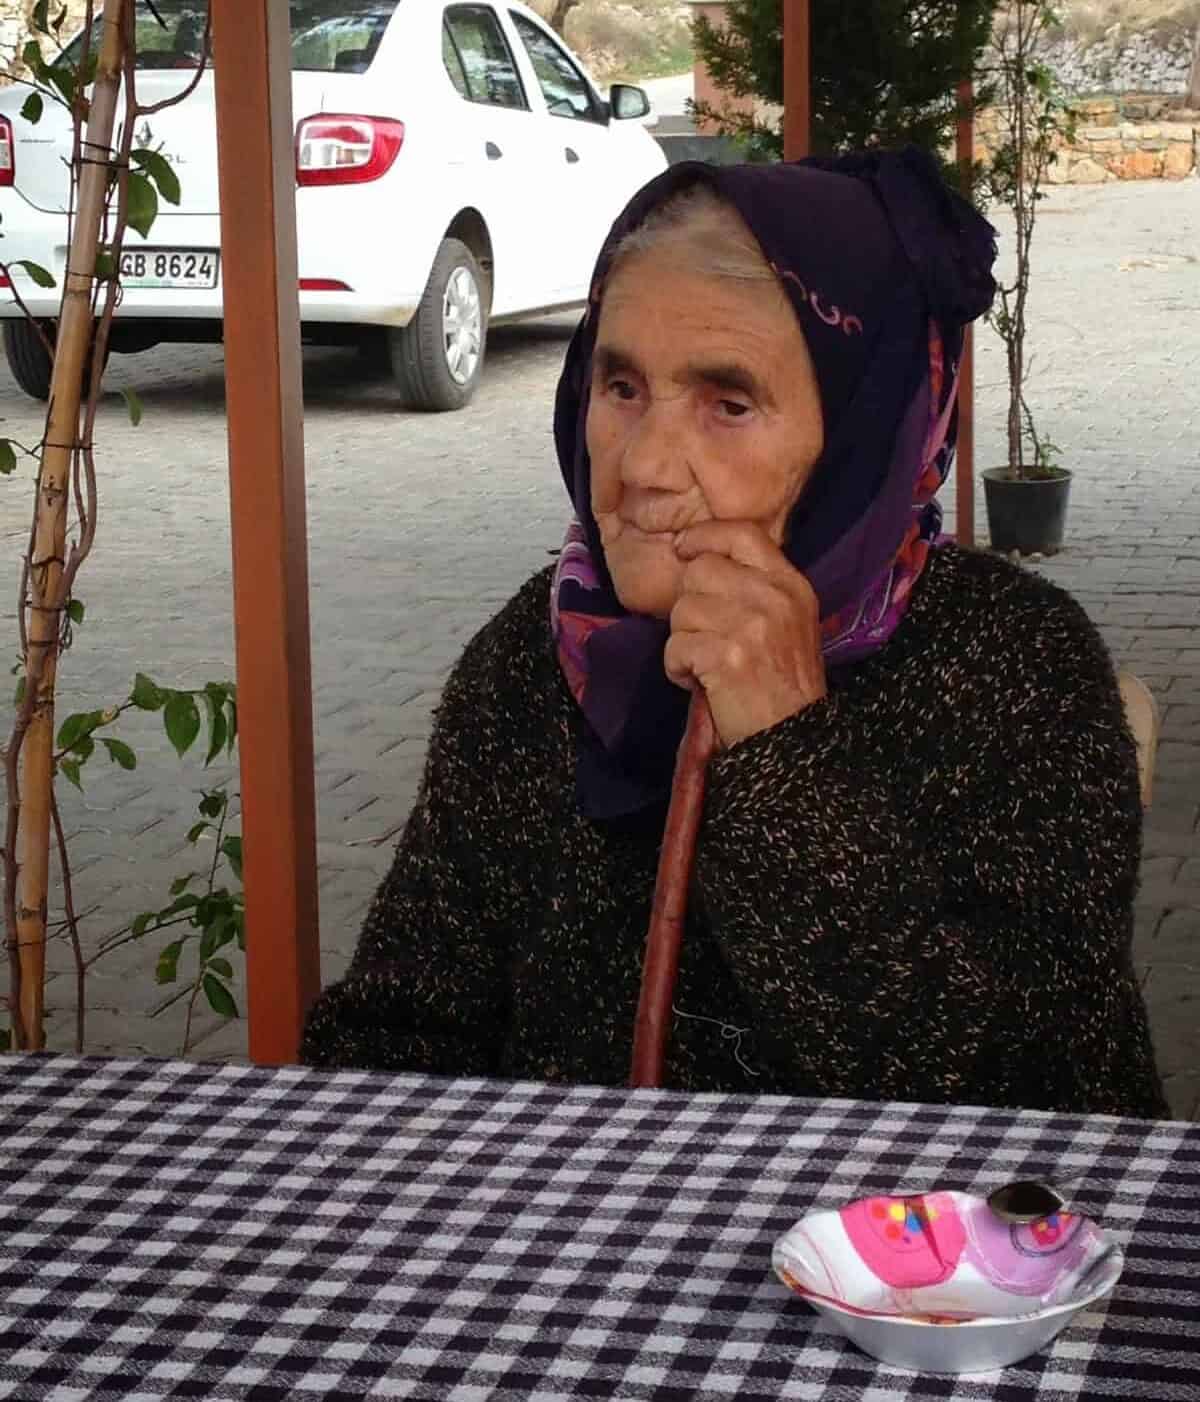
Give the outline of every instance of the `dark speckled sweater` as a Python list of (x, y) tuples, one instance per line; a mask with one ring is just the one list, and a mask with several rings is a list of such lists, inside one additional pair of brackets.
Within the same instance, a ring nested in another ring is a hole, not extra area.
[[(1167, 1114), (1129, 956), (1141, 824), (1135, 756), (1105, 646), (1078, 605), (1052, 584), (991, 557), (949, 549), (936, 554), (897, 633), (881, 653), (832, 680), (830, 697), (713, 760), (675, 1003), (665, 1083), (677, 1087), (987, 1104), (1154, 1116)], [(302, 1056), (315, 1064), (617, 1084), (625, 1081), (662, 824), (602, 825), (579, 816), (575, 803), (573, 753), (580, 717), (560, 675), (548, 631), (548, 571), (533, 578), (469, 645), (444, 689), (419, 798), (369, 915), (347, 978), (324, 992), (307, 1022)]]

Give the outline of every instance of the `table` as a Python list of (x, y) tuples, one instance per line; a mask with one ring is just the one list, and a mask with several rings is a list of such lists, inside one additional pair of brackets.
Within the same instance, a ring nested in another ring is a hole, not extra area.
[[(884, 1398), (1200, 1400), (1200, 1126), (926, 1106), (561, 1087), (375, 1074), (29, 1056), (0, 1059), (0, 1396), (30, 1402), (128, 1398), (279, 1399), (389, 1397), (471, 1402), (475, 1399), (827, 1399), (831, 1402), (884, 1402)], [(1100, 1216), (1128, 1248), (1127, 1270), (1110, 1304), (1085, 1313), (1048, 1354), (1000, 1374), (961, 1380), (907, 1375), (857, 1354), (769, 1275), (770, 1243), (808, 1207), (837, 1205), (862, 1192), (993, 1185), (1024, 1174), (1078, 1180), (1074, 1200)]]

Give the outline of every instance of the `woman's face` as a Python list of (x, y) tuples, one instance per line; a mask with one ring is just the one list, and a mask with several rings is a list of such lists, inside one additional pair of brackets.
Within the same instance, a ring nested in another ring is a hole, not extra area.
[(689, 525), (711, 520), (755, 522), (782, 545), (788, 517), (824, 447), (819, 391), (799, 323), (781, 288), (772, 280), (753, 282), (696, 275), (679, 266), (668, 248), (633, 255), (617, 269), (605, 289), (594, 356), (586, 434), (591, 463), (592, 507), (617, 595), (628, 610), (666, 619), (679, 596), (684, 566), (674, 553), (674, 535)]

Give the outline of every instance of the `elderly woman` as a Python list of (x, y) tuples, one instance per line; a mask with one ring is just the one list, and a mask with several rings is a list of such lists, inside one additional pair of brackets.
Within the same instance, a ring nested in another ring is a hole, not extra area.
[(682, 1088), (980, 1103), (1154, 1116), (1166, 1112), (1129, 952), (1141, 826), (1136, 763), (1109, 657), (1081, 608), (1054, 586), (1003, 561), (942, 542), (934, 496), (951, 460), (962, 327), (991, 302), (992, 228), (944, 188), (930, 160), (911, 152), (772, 166), (676, 166), (643, 189), (618, 221), (599, 259), (590, 307), (569, 348), (554, 420), (560, 462), (576, 514), (556, 569), (537, 574), (471, 642), (446, 685), (418, 798), (345, 980), (326, 991), (309, 1018), (302, 1052), (311, 1063), (601, 1083), (625, 1081), (665, 808), (690, 690), (704, 688), (717, 730), (666, 1055), (666, 1084)]

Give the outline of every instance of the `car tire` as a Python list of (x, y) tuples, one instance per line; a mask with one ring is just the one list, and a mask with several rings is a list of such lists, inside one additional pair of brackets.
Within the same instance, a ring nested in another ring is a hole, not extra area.
[[(34, 326), (26, 318), (5, 320), (3, 328), (3, 341), (5, 358), (19, 387), (32, 398), (45, 402), (50, 396), (53, 368), (53, 360)], [(83, 398), (87, 398), (90, 392), (91, 369), (89, 364), (85, 369), (82, 390)], [(57, 325), (51, 321), (42, 321), (41, 328), (53, 343)]]
[[(3, 342), (6, 361), (19, 387), (28, 395), (36, 400), (47, 401), (50, 395), (52, 371), (52, 359), (35, 328), (26, 318), (5, 320), (3, 330)], [(52, 336), (52, 326), (43, 323), (43, 328)]]
[(461, 409), (470, 401), (480, 380), (486, 345), (487, 323), (487, 284), (472, 251), (458, 239), (448, 238), (441, 243), (423, 295), (414, 316), (407, 326), (391, 331), (390, 346), (393, 373), (408, 408), (436, 412)]

